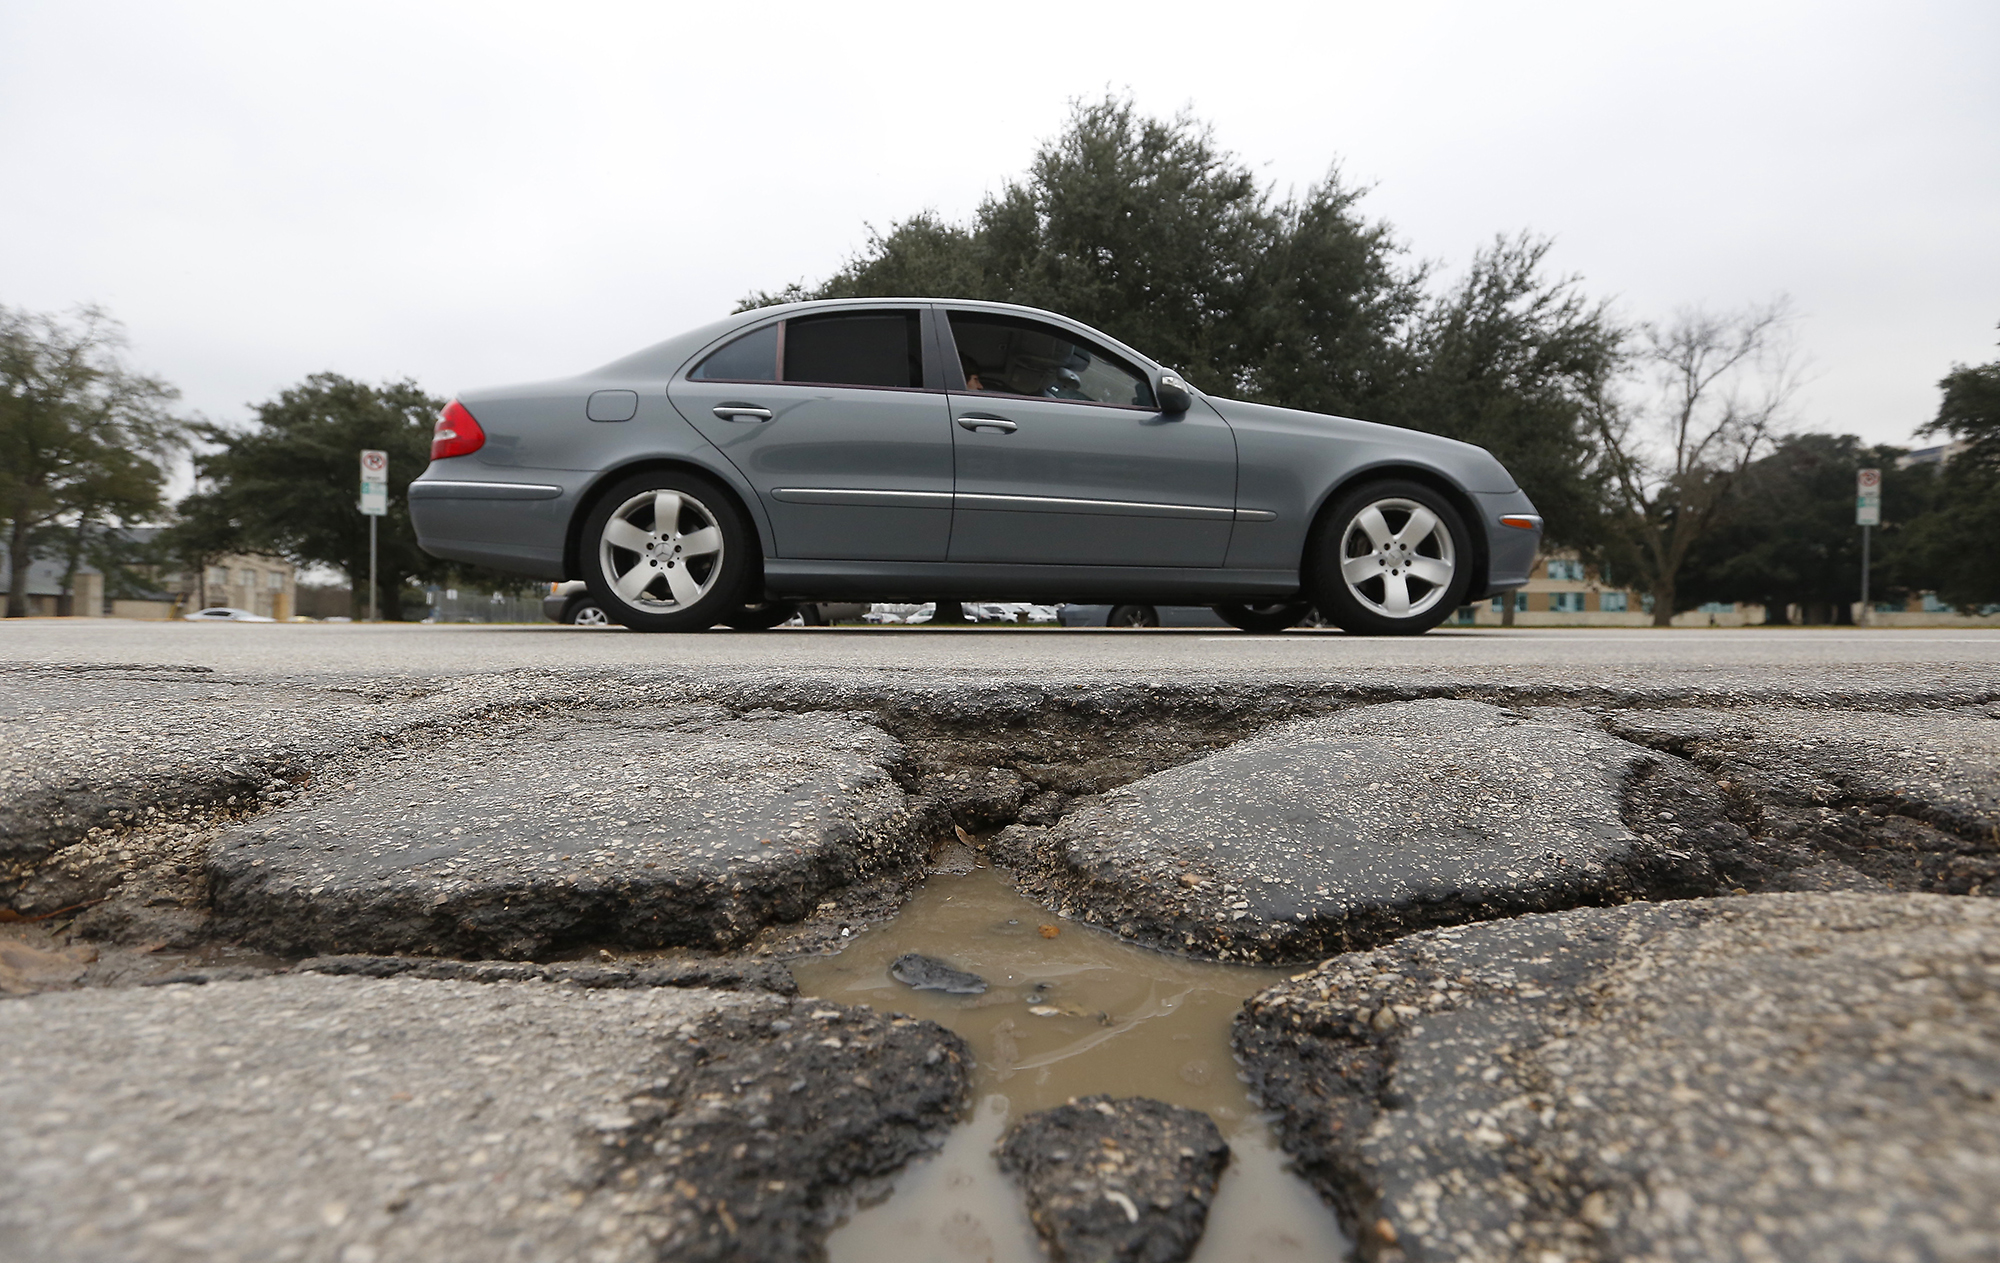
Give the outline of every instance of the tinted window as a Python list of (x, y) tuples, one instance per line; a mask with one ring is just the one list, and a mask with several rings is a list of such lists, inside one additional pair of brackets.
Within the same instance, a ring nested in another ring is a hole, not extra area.
[(780, 325), (772, 324), (749, 333), (724, 346), (704, 359), (689, 376), (694, 380), (757, 381), (776, 381), (777, 357)]
[(1058, 327), (1020, 318), (954, 311), (948, 319), (970, 390), (1148, 407), (1157, 407), (1149, 379), (1128, 363)]
[(793, 382), (888, 387), (921, 387), (922, 381), (920, 330), (917, 312), (872, 312), (800, 318), (787, 323), (784, 347), (784, 381)]

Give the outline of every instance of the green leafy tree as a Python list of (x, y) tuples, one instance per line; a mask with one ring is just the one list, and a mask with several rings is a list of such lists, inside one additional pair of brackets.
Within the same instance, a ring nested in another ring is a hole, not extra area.
[(1015, 302), (1056, 310), (1098, 327), (1217, 391), (1265, 403), (1365, 414), (1395, 383), (1403, 366), (1397, 335), (1421, 302), (1420, 270), (1399, 267), (1391, 231), (1357, 213), (1360, 193), (1343, 185), (1337, 170), (1298, 197), (1277, 198), (1240, 160), (1218, 147), (1210, 130), (1185, 114), (1166, 120), (1141, 117), (1126, 99), (1076, 104), (1065, 130), (1038, 150), (1026, 174), (984, 201), (967, 224), (952, 224), (927, 211), (872, 235), (863, 251), (824, 283), (750, 295), (741, 308), (812, 298), (944, 296)]
[(1550, 242), (1525, 236), (1500, 239), (1478, 255), (1464, 281), (1427, 305), (1414, 325), (1409, 347), (1410, 373), (1393, 398), (1393, 411), (1379, 418), (1478, 444), (1493, 452), (1523, 486), (1545, 518), (1549, 541), (1593, 553), (1602, 534), (1603, 505), (1609, 473), (1593, 440), (1596, 412), (1625, 365), (1628, 331), (1611, 317), (1604, 303), (1587, 300), (1576, 277), (1548, 276), (1543, 269)]
[(120, 326), (100, 309), (86, 306), (67, 318), (0, 307), (0, 520), (10, 571), (6, 616), (24, 617), (29, 566), (44, 548), (60, 548), (72, 578), (94, 526), (107, 522), (128, 523), (159, 512), (164, 476), (161, 462), (186, 444), (186, 424), (167, 409), (179, 393), (159, 379), (134, 372), (122, 362), (126, 343)]
[(1924, 433), (1947, 436), (1960, 446), (1938, 471), (1934, 509), (1911, 524), (1906, 552), (1911, 563), (1921, 567), (1942, 600), (1965, 610), (2000, 603), (2000, 498), (2000, 361), (1978, 366), (1956, 366), (1940, 383), (1943, 395), (1937, 417), (1925, 427)]
[(365, 449), (385, 450), (389, 459), (389, 511), (379, 525), (378, 594), (383, 617), (400, 620), (404, 583), (444, 579), (452, 568), (420, 550), (408, 512), (407, 485), (427, 467), (433, 422), (444, 401), (427, 394), (410, 381), (370, 385), (322, 372), (255, 407), (255, 427), (241, 432), (211, 424), (200, 427), (200, 437), (217, 448), (196, 458), (202, 487), (184, 501), (172, 547), (192, 564), (229, 551), (258, 551), (284, 556), (299, 564), (324, 564), (344, 571), (359, 602), (365, 601), (369, 563), (369, 522), (358, 509), (359, 453)]
[(1769, 454), (1746, 466), (1718, 523), (1690, 551), (1678, 594), (1688, 604), (1716, 601), (1764, 604), (1767, 622), (1788, 623), (1788, 606), (1799, 605), (1806, 621), (1848, 622), (1850, 605), (1859, 598), (1860, 532), (1854, 521), (1855, 475), (1860, 468), (1882, 469), (1884, 520), (1873, 541), (1871, 589), (1878, 594), (1919, 577), (1915, 567), (1901, 555), (1906, 525), (1929, 510), (1934, 481), (1927, 470), (1898, 468), (1902, 448), (1863, 445), (1857, 437), (1810, 433), (1784, 437)]

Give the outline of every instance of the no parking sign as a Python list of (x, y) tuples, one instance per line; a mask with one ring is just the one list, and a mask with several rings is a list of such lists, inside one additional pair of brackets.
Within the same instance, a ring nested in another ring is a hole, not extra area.
[(387, 452), (378, 450), (363, 450), (360, 454), (361, 478), (360, 510), (365, 516), (384, 516), (387, 511)]
[(1879, 526), (1881, 503), (1881, 470), (1872, 468), (1858, 470), (1856, 509), (1856, 524), (1863, 526)]

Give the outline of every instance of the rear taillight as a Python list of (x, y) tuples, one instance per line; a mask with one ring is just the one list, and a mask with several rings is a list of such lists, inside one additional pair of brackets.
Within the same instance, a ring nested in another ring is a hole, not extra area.
[(430, 456), (434, 460), (471, 454), (479, 450), (485, 442), (485, 433), (473, 416), (458, 400), (452, 400), (443, 410), (436, 422)]

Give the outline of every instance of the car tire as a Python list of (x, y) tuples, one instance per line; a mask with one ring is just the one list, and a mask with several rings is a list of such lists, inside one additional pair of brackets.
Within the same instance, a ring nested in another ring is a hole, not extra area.
[(744, 631), (768, 630), (786, 622), (799, 613), (799, 606), (793, 603), (781, 602), (760, 602), (740, 605), (734, 610), (721, 614), (719, 621), (735, 630)]
[[(744, 590), (758, 563), (756, 536), (731, 496), (717, 482), (683, 470), (655, 470), (634, 474), (612, 485), (592, 507), (582, 530), (582, 570), (591, 595), (610, 619), (634, 630), (654, 632), (697, 631), (711, 627), (743, 604)], [(660, 517), (670, 514), (674, 521), (662, 524)]]
[(561, 620), (564, 624), (586, 627), (606, 627), (612, 625), (611, 620), (606, 614), (601, 605), (592, 597), (584, 596), (572, 600), (565, 609)]
[(1313, 608), (1308, 602), (1273, 602), (1255, 605), (1238, 603), (1217, 604), (1211, 607), (1218, 617), (1232, 626), (1247, 632), (1263, 634), (1274, 634), (1293, 627), (1303, 620)]
[(1151, 605), (1126, 604), (1112, 607), (1107, 616), (1105, 626), (1128, 628), (1156, 628), (1161, 625), (1157, 610)]
[(1437, 625), (1459, 608), (1468, 587), (1472, 562), (1471, 539), (1460, 514), (1442, 494), (1424, 484), (1399, 479), (1366, 483), (1343, 494), (1321, 522), (1305, 578), (1316, 605), (1327, 618), (1349, 633), (1376, 635), (1419, 634)]

